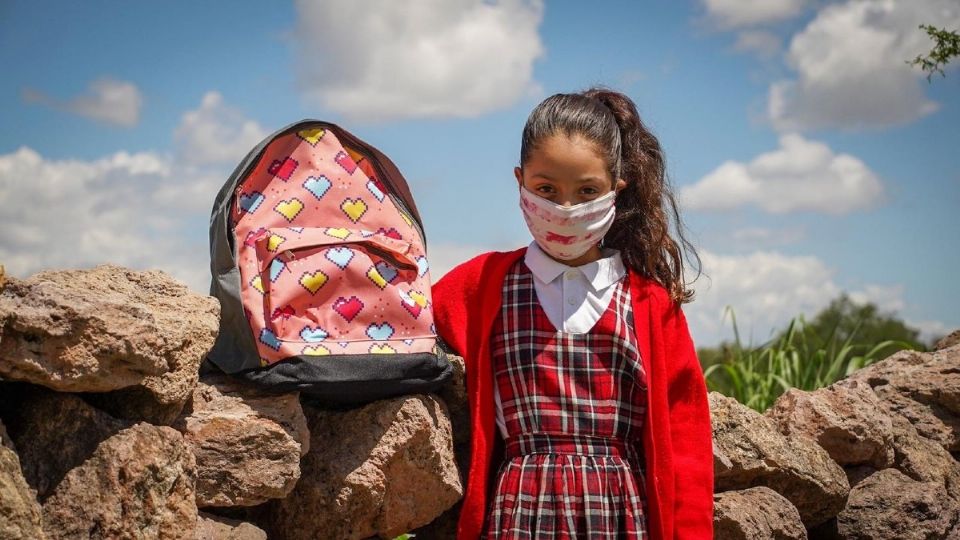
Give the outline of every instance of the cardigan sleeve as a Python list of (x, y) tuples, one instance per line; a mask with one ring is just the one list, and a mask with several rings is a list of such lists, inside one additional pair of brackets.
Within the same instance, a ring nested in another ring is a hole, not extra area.
[(674, 539), (679, 540), (709, 540), (713, 538), (713, 518), (714, 464), (712, 444), (712, 430), (705, 378), (692, 341), (685, 315), (679, 304), (671, 301), (663, 319), (663, 333), (668, 361), (674, 368), (667, 382), (670, 430), (674, 457), (675, 476)]
[(478, 276), (482, 258), (478, 256), (457, 266), (448, 272), (431, 287), (434, 320), (437, 335), (461, 357), (467, 358), (467, 336), (470, 325), (470, 305), (474, 300), (479, 282)]

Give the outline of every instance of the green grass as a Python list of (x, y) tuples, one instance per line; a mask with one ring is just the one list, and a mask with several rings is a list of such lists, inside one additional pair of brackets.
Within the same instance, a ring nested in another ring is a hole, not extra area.
[(763, 412), (784, 392), (790, 388), (813, 390), (827, 386), (884, 357), (883, 353), (895, 348), (914, 349), (912, 345), (902, 341), (888, 340), (877, 343), (858, 343), (856, 337), (859, 321), (847, 338), (842, 341), (838, 338), (836, 325), (826, 338), (820, 338), (813, 333), (805, 331), (806, 323), (803, 315), (795, 316), (781, 336), (759, 346), (743, 346), (733, 310), (727, 305), (723, 316), (730, 314), (735, 338), (733, 343), (725, 346), (719, 354), (719, 361), (706, 367), (704, 373), (708, 388), (734, 398), (752, 409)]

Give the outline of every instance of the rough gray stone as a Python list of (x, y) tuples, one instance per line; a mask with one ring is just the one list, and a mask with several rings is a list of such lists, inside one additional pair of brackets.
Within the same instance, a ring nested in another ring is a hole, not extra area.
[(156, 270), (139, 272), (113, 265), (101, 265), (92, 269), (44, 271), (23, 280), (10, 278), (0, 295), (0, 376), (6, 379), (33, 382), (60, 391), (83, 392), (106, 392), (139, 384), (161, 405), (171, 409), (183, 405), (196, 382), (199, 364), (211, 347), (218, 331), (219, 305), (217, 299), (191, 292), (185, 285)]
[(799, 434), (788, 436), (781, 434), (772, 420), (730, 398), (716, 392), (709, 392), (714, 445), (715, 492), (767, 486), (781, 494), (796, 507), (806, 527), (812, 527), (833, 517), (844, 507), (850, 486), (843, 470), (813, 439)]

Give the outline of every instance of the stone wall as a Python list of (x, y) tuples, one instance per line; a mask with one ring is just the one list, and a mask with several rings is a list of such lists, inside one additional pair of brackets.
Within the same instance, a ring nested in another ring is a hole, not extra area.
[[(418, 539), (453, 538), (470, 438), (462, 360), (455, 359), (455, 379), (437, 395), (409, 395), (343, 411), (317, 408), (296, 394), (266, 394), (222, 375), (200, 374), (199, 365), (214, 341), (220, 309), (215, 299), (194, 293), (160, 271), (137, 272), (109, 264), (86, 270), (42, 272), (24, 280), (0, 277), (0, 538), (342, 538), (347, 539), (390, 538), (412, 530)], [(714, 434), (716, 537), (724, 539), (861, 538), (960, 538), (960, 345), (956, 333), (932, 353), (901, 352), (814, 393), (790, 390), (762, 415), (716, 392), (709, 393)]]

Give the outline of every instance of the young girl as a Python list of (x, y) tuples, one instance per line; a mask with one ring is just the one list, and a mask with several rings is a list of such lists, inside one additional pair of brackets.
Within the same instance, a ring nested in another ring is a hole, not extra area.
[(680, 303), (692, 300), (693, 293), (684, 287), (680, 247), (668, 234), (668, 210), (680, 225), (675, 201), (664, 178), (664, 160), (658, 140), (642, 124), (633, 102), (624, 94), (597, 88), (580, 93), (552, 95), (535, 108), (524, 127), (519, 166), (515, 168), (519, 205), (534, 241), (515, 251), (485, 253), (451, 270), (432, 289), (438, 335), (464, 359), (472, 425), (471, 459), (457, 538), (546, 538), (713, 539), (713, 460), (710, 415), (704, 378)]

